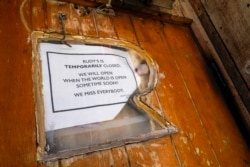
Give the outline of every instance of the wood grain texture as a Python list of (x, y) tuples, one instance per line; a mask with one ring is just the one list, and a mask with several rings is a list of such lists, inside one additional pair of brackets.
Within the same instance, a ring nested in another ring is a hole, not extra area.
[(97, 11), (93, 10), (92, 11), (94, 16), (94, 20), (96, 24), (96, 28), (98, 32), (98, 37), (107, 38), (115, 38), (116, 40), (117, 36), (117, 35), (114, 29), (113, 25), (111, 21), (110, 16), (99, 14), (95, 12)]
[(64, 3), (59, 6), (59, 10), (56, 12), (61, 13), (62, 13), (66, 15), (66, 20), (64, 22), (65, 26), (65, 30), (66, 34), (79, 34), (80, 28), (79, 29), (80, 25), (79, 20), (78, 21), (79, 15), (75, 9), (73, 4)]
[(116, 148), (113, 148), (108, 150), (102, 151), (97, 152), (89, 154), (82, 156), (77, 156), (73, 158), (70, 158), (63, 160), (60, 161), (62, 167), (72, 166), (70, 167), (87, 166), (111, 166), (129, 166), (128, 164), (126, 151), (125, 151), (124, 147), (120, 147)]
[[(0, 42), (1, 53), (0, 58), (0, 109), (0, 166), (51, 167), (66, 167), (95, 166), (99, 167), (122, 166), (127, 167), (154, 166), (159, 167), (174, 166), (249, 166), (250, 160), (249, 150), (239, 132), (217, 88), (211, 80), (205, 63), (188, 27), (175, 25), (122, 13), (114, 17), (104, 16), (91, 11), (89, 15), (79, 16), (74, 5), (66, 3), (51, 1), (21, 1), (5, 1), (0, 3), (0, 18), (0, 34), (2, 38)], [(145, 100), (157, 110), (162, 110), (166, 118), (178, 126), (180, 132), (174, 135), (148, 141), (105, 150), (55, 161), (51, 161), (41, 164), (37, 163), (36, 156), (35, 100), (33, 96), (31, 43), (29, 38), (30, 30), (43, 30), (47, 32), (53, 32), (62, 33), (58, 18), (58, 12), (66, 12), (69, 19), (65, 23), (66, 34), (74, 34), (94, 37), (119, 39), (131, 42), (142, 48), (154, 59), (158, 67), (158, 81), (156, 89)], [(21, 18), (20, 10), (21, 5), (26, 11)], [(39, 11), (40, 18), (37, 13), (33, 15), (35, 11)], [(8, 12), (11, 7), (12, 12)]]
[[(1, 68), (0, 73), (0, 134), (0, 166), (36, 166), (36, 146), (34, 102), (32, 89), (31, 58), (31, 44), (29, 40), (29, 33), (25, 25), (30, 25), (30, 16), (30, 11), (26, 9), (29, 5), (29, 1), (25, 1), (28, 3), (23, 4), (23, 1), (17, 1), (13, 2), (7, 1), (2, 1), (0, 4), (0, 32), (1, 36), (0, 45), (0, 64)], [(25, 13), (21, 13), (24, 11), (20, 7), (26, 10)], [(7, 12), (11, 9), (12, 12)]]
[[(187, 89), (188, 89), (193, 100), (194, 105), (197, 109), (197, 113), (200, 117), (200, 120), (204, 126), (205, 129), (208, 134), (208, 138), (210, 141), (219, 161), (222, 166), (229, 166), (231, 165), (236, 166), (240, 164), (240, 166), (246, 165), (244, 160), (249, 158), (248, 150), (247, 146), (242, 139), (242, 137), (237, 128), (232, 128), (236, 126), (236, 125), (231, 115), (225, 116), (228, 112), (228, 109), (225, 104), (224, 100), (217, 100), (221, 97), (219, 91), (212, 82), (208, 72), (206, 71), (206, 67), (201, 56), (199, 56), (199, 50), (196, 45), (191, 43), (192, 37), (190, 33), (184, 33), (189, 30), (183, 30), (183, 28), (178, 28), (171, 26), (167, 26), (165, 32), (169, 29), (168, 38), (172, 40), (170, 47), (174, 53), (177, 62), (186, 84)], [(185, 43), (189, 43), (189, 47), (186, 47)], [(225, 161), (231, 157), (232, 161)], [(186, 48), (184, 49), (176, 49), (178, 48)], [(182, 43), (178, 42), (182, 40)], [(234, 148), (230, 147), (234, 145)], [(232, 145), (227, 144), (231, 143)]]
[(133, 26), (131, 22), (130, 16), (125, 14), (119, 13), (118, 12), (117, 16), (113, 17), (111, 17), (112, 24), (113, 24), (118, 37), (120, 40), (124, 40), (128, 41), (132, 43), (138, 44), (138, 41), (133, 29)]
[[(137, 144), (125, 146), (128, 153), (128, 158), (131, 166), (177, 166), (178, 162), (177, 158), (175, 154), (174, 148), (171, 144), (171, 141), (169, 137), (168, 138), (164, 138), (164, 141), (166, 145), (162, 145), (162, 140), (154, 140), (153, 144), (151, 144), (157, 147), (150, 147), (151, 145), (146, 142), (141, 144)], [(126, 39), (131, 39), (131, 34), (135, 34), (132, 37), (137, 40), (139, 44), (141, 42), (140, 38), (137, 37), (138, 33), (136, 31), (136, 26), (132, 18), (132, 22), (131, 20), (127, 18), (122, 18), (118, 24), (114, 24), (116, 31), (123, 35), (123, 39), (128, 40)], [(154, 106), (151, 106), (155, 108), (161, 109), (161, 107), (157, 98), (156, 92), (153, 92), (147, 97), (148, 99), (145, 101)], [(167, 157), (163, 159), (158, 158), (162, 156), (166, 157), (163, 155), (168, 155), (169, 159)], [(127, 24), (126, 26), (121, 26), (121, 24)], [(161, 147), (161, 149), (156, 149), (158, 148), (157, 146)], [(123, 23), (120, 22), (126, 19)], [(148, 33), (150, 33), (150, 30), (148, 29)], [(140, 30), (144, 33), (146, 31)], [(144, 49), (143, 45), (140, 46)], [(125, 31), (127, 33), (121, 33)], [(152, 44), (150, 40), (149, 42), (151, 44)], [(146, 27), (149, 28), (151, 27)]]
[(80, 23), (80, 35), (94, 37), (98, 37), (98, 31), (96, 25), (95, 19), (94, 18), (93, 9), (90, 9), (90, 14), (82, 16), (83, 17), (79, 17)]
[(172, 140), (173, 139), (168, 136), (156, 140), (152, 140), (148, 142), (145, 143), (145, 147), (150, 151), (150, 156), (153, 158), (154, 162), (153, 166), (157, 166), (168, 167), (179, 166), (180, 164), (179, 159), (177, 154), (173, 154), (177, 152), (175, 152), (175, 148), (173, 144)]
[[(231, 49), (234, 50), (234, 46), (233, 48), (228, 48), (228, 46), (225, 46), (224, 42), (220, 35), (224, 36), (222, 35), (224, 34), (219, 32), (223, 30), (218, 30), (215, 26), (209, 15), (209, 14), (204, 7), (201, 1), (199, 0), (195, 0), (197, 1), (190, 1), (190, 2), (199, 18), (208, 36), (212, 42), (218, 54), (220, 59), (221, 59), (225, 69), (226, 69), (228, 74), (234, 85), (235, 86), (229, 89), (232, 93), (238, 106), (240, 112), (233, 111), (237, 114), (240, 115), (242, 122), (244, 122), (249, 137), (250, 129), (250, 113), (249, 115), (250, 107), (250, 100), (249, 85), (248, 87), (249, 82), (242, 77), (243, 73), (239, 69), (243, 68), (243, 66), (239, 67), (239, 63), (236, 62), (238, 61), (245, 60), (245, 57), (249, 55), (240, 56), (231, 51)], [(228, 19), (226, 14), (225, 13), (225, 18), (221, 15), (221, 10), (215, 9), (219, 11), (213, 11), (219, 13), (218, 17), (223, 17), (220, 19), (216, 21), (223, 20)], [(236, 45), (238, 45), (235, 40), (232, 37), (232, 42), (233, 40)], [(235, 87), (237, 91), (237, 93), (233, 93), (235, 92)], [(222, 3), (226, 4), (229, 2), (224, 2)], [(235, 34), (232, 32), (230, 32), (230, 34)], [(235, 15), (240, 15), (240, 13), (239, 13)], [(235, 60), (233, 59), (238, 59), (240, 60)], [(233, 3), (235, 2), (231, 2), (229, 3)], [(227, 42), (231, 43), (230, 41)], [(218, 3), (220, 2), (215, 2)], [(247, 24), (246, 27), (248, 26)], [(232, 28), (227, 28), (230, 29)], [(241, 30), (236, 30), (239, 31)]]
[(31, 13), (32, 11), (31, 18), (31, 28), (32, 30), (36, 30), (45, 31), (47, 26), (46, 17), (46, 13), (47, 15), (46, 11), (47, 11), (45, 3), (46, 3), (45, 0), (33, 0), (29, 3), (31, 3)]
[(163, 138), (147, 142), (135, 144), (128, 145), (126, 149), (127, 149), (129, 161), (131, 166), (143, 166), (147, 167), (156, 166), (178, 166), (178, 161), (174, 153), (174, 152), (171, 141), (169, 137), (164, 137), (166, 138)]
[(247, 62), (250, 64), (250, 49), (249, 45), (250, 41), (249, 35), (250, 25), (249, 16), (250, 18), (250, 4), (249, 0), (235, 1), (231, 0), (225, 1), (219, 1), (217, 0), (213, 1), (201, 1), (203, 6), (205, 7), (207, 13), (208, 13), (210, 18), (220, 35), (227, 48), (231, 54), (233, 59), (237, 66), (247, 85), (250, 90), (250, 75), (246, 73), (245, 69)]
[(125, 167), (130, 166), (130, 163), (128, 159), (127, 151), (125, 147), (117, 147), (119, 148), (115, 148), (111, 149), (111, 152), (113, 156), (113, 160), (115, 165), (113, 166), (118, 166)]
[[(146, 20), (133, 20), (138, 37), (142, 46), (154, 59), (157, 63), (159, 67), (159, 80), (158, 85), (156, 89), (158, 93), (160, 101), (162, 105), (167, 118), (171, 121), (176, 124), (180, 131), (180, 133), (173, 136), (176, 147), (179, 154), (182, 165), (191, 164), (194, 166), (199, 166), (207, 163), (202, 159), (207, 159), (216, 165), (217, 162), (216, 157), (214, 156), (212, 148), (211, 148), (205, 132), (201, 123), (199, 117), (196, 113), (196, 109), (193, 105), (184, 82), (182, 78), (181, 74), (175, 61), (175, 55), (169, 47), (169, 43), (173, 43), (173, 39), (168, 37), (164, 32), (164, 28), (169, 26), (169, 24), (164, 25), (154, 22)], [(205, 153), (202, 157), (197, 154), (196, 153), (197, 148), (207, 151)], [(184, 51), (190, 47), (190, 45), (186, 45), (185, 47), (181, 48), (175, 48), (181, 51)], [(150, 29), (150, 33), (145, 33), (146, 30), (142, 28), (147, 26), (147, 29)], [(180, 40), (178, 42), (184, 45), (184, 43)], [(194, 52), (190, 52), (190, 54), (197, 54)], [(173, 35), (171, 36), (174, 38), (177, 36)], [(152, 45), (153, 43), (157, 43), (157, 45)], [(172, 33), (172, 30), (167, 33)], [(198, 138), (195, 136), (199, 136)]]
[(59, 6), (60, 4), (64, 4), (66, 3), (51, 1), (46, 1), (46, 10), (47, 8), (46, 14), (47, 18), (46, 16), (47, 28), (47, 32), (55, 32), (60, 33), (62, 32), (62, 28), (59, 18), (58, 20), (59, 9), (60, 11)]

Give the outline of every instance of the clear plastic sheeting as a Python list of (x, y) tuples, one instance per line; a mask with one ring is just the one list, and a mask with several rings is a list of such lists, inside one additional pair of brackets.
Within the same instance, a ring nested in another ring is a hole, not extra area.
[(114, 120), (96, 123), (89, 124), (80, 126), (47, 132), (47, 140), (49, 147), (47, 151), (55, 153), (59, 151), (70, 150), (70, 149), (74, 150), (79, 148), (88, 149), (94, 146), (99, 146), (107, 144), (113, 145), (112, 143), (120, 144), (124, 143), (129, 142), (136, 139), (138, 140), (141, 135), (149, 133), (156, 130), (160, 130), (162, 128), (152, 121), (150, 121), (149, 117), (140, 111), (137, 111), (134, 107), (127, 104), (122, 110), (119, 114)]
[(45, 140), (43, 148), (43, 154), (39, 159), (42, 161), (63, 158), (124, 145), (130, 143), (143, 141), (175, 133), (177, 132), (177, 128), (166, 120), (161, 112), (153, 110), (149, 105), (143, 102), (142, 97), (146, 97), (149, 92), (153, 91), (157, 81), (157, 71), (154, 62), (145, 52), (111, 45), (90, 44), (82, 43), (70, 43), (71, 47), (62, 44), (47, 42), (41, 42), (38, 47), (39, 57), (39, 66), (41, 69), (42, 86), (41, 90), (43, 110), (39, 111), (38, 115), (42, 115), (45, 121), (40, 123), (38, 129), (40, 134), (44, 134)]
[(125, 106), (116, 118), (113, 120), (102, 122), (89, 124), (81, 126), (77, 126), (58, 130), (50, 131), (46, 133), (46, 139), (47, 143), (46, 150), (49, 154), (44, 159), (54, 157), (53, 155), (56, 154), (60, 157), (66, 157), (74, 155), (96, 151), (124, 145), (125, 144), (136, 142), (139, 142), (172, 134), (177, 132), (176, 127), (170, 124), (164, 128), (151, 119), (145, 112), (139, 110), (132, 105), (126, 104)]

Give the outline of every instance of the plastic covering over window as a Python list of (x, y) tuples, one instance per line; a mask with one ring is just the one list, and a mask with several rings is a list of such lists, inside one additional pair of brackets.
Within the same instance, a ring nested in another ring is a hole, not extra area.
[(137, 49), (132, 48), (120, 41), (99, 42), (75, 40), (69, 41), (71, 47), (56, 42), (48, 38), (40, 38), (36, 36), (33, 40), (34, 68), (35, 93), (38, 101), (37, 108), (38, 140), (38, 160), (46, 160), (62, 158), (123, 145), (129, 143), (138, 142), (160, 137), (177, 132), (176, 127), (167, 121), (159, 112), (153, 110), (150, 106), (145, 103), (143, 99), (147, 94), (153, 90), (157, 81), (157, 72), (156, 67), (152, 59), (143, 51), (135, 47)]

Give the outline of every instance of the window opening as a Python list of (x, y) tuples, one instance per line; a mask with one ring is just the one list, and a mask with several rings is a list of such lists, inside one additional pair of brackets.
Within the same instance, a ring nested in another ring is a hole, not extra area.
[[(155, 111), (149, 106), (143, 102), (142, 97), (154, 89), (157, 79), (157, 72), (154, 64), (149, 56), (142, 55), (133, 48), (117, 46), (117, 42), (108, 44), (80, 41), (73, 40), (69, 42), (71, 47), (62, 44), (51, 42), (49, 38), (47, 39), (35, 37), (33, 42), (34, 62), (34, 69), (35, 93), (37, 101), (38, 147), (38, 160), (41, 161), (62, 158), (123, 145), (129, 143), (138, 142), (160, 137), (177, 132), (177, 128), (166, 120), (162, 115)], [(124, 44), (121, 40), (120, 43)]]

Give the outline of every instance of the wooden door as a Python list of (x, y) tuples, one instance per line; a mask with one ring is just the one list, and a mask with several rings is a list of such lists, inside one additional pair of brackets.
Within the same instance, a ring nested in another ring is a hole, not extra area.
[[(173, 166), (248, 166), (250, 162), (249, 150), (232, 117), (227, 106), (224, 101), (217, 86), (213, 82), (208, 68), (197, 45), (194, 41), (192, 33), (188, 25), (176, 25), (161, 21), (117, 11), (115, 16), (98, 15), (92, 8), (87, 16), (79, 14), (80, 7), (72, 4), (46, 0), (19, 0), (15, 1), (0, 1), (0, 32), (1, 36), (0, 45), (0, 76), (1, 80), (0, 85), (0, 144), (0, 166), (58, 166), (62, 167), (67, 166)], [(156, 88), (148, 96), (148, 102), (156, 109), (163, 111), (167, 119), (177, 125), (180, 133), (141, 143), (132, 144), (84, 155), (61, 160), (38, 163), (36, 156), (36, 146), (37, 142), (35, 112), (36, 98), (34, 100), (32, 74), (31, 31), (43, 31), (49, 33), (61, 33), (61, 27), (58, 18), (58, 12), (64, 12), (67, 16), (65, 23), (65, 29), (67, 34), (79, 35), (100, 38), (110, 38), (127, 41), (139, 46), (151, 55), (158, 66), (158, 82)]]

